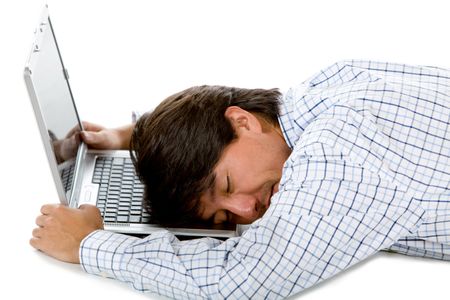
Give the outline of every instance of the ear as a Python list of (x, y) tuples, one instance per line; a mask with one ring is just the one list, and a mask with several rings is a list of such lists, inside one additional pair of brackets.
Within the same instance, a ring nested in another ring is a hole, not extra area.
[(249, 112), (237, 106), (231, 106), (226, 109), (224, 115), (230, 122), (238, 135), (242, 132), (245, 131), (262, 132), (262, 128), (261, 124), (256, 116)]

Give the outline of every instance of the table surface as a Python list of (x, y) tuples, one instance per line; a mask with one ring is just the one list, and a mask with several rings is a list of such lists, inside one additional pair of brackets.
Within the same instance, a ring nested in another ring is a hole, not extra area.
[[(320, 69), (338, 60), (354, 57), (450, 67), (450, 44), (446, 29), (450, 28), (450, 19), (445, 14), (446, 8), (430, 0), (425, 6), (409, 0), (407, 14), (404, 7), (391, 1), (378, 1), (376, 6), (368, 7), (356, 1), (316, 1), (296, 6), (294, 2), (230, 1), (222, 5), (208, 1), (170, 1), (148, 4), (142, 0), (125, 6), (115, 1), (54, 1), (48, 2), (65, 61), (71, 75), (72, 87), (83, 119), (111, 126), (117, 126), (129, 121), (131, 109), (151, 109), (166, 96), (183, 88), (198, 84), (219, 84), (249, 87), (285, 87), (302, 81)], [(3, 216), (0, 220), (2, 240), (0, 250), (3, 277), (0, 298), (28, 299), (34, 295), (39, 299), (93, 299), (97, 296), (107, 299), (158, 299), (158, 295), (141, 295), (126, 284), (84, 273), (79, 266), (60, 262), (34, 250), (28, 243), (41, 204), (58, 202), (22, 77), (22, 71), (42, 5), (39, 1), (17, 0), (0, 7), (0, 35), (3, 40), (0, 58), (0, 116), (2, 139), (0, 154), (5, 159), (1, 168)], [(450, 263), (435, 260), (414, 258), (388, 253), (378, 253), (360, 264), (300, 294), (305, 299), (379, 299), (384, 298), (421, 299), (450, 294)]]

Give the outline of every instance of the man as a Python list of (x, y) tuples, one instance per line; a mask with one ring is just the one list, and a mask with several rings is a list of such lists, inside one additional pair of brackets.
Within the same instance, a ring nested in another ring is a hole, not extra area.
[(180, 242), (168, 230), (155, 233), (143, 239), (103, 231), (101, 217), (96, 207), (88, 206), (72, 209), (58, 205), (43, 205), (31, 242), (32, 246), (60, 260), (81, 264), (86, 272), (104, 275), (131, 283), (135, 289), (156, 293), (173, 298), (285, 298), (330, 277), (381, 250), (388, 250), (411, 255), (450, 261), (450, 71), (442, 69), (363, 61), (350, 61), (334, 64), (298, 87), (282, 95), (275, 90), (250, 90), (221, 87), (195, 87), (169, 97), (153, 112), (142, 117), (136, 124), (116, 130), (93, 127), (81, 136), (91, 147), (118, 148), (130, 139), (137, 170), (146, 187), (145, 200), (157, 220), (163, 224), (173, 224), (198, 219), (213, 223), (253, 223), (240, 237), (221, 241), (206, 238)]

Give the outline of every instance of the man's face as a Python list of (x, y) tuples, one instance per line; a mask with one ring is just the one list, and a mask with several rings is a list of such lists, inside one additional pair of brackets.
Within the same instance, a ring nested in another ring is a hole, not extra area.
[(226, 147), (219, 161), (214, 170), (215, 180), (213, 187), (202, 195), (200, 199), (200, 212), (202, 220), (208, 220), (216, 224), (228, 222), (238, 224), (248, 224), (259, 218), (266, 212), (273, 194), (277, 192), (283, 165), (291, 152), (279, 129), (269, 125), (254, 115), (236, 107), (230, 107), (225, 114), (231, 122), (237, 134), (238, 138)]

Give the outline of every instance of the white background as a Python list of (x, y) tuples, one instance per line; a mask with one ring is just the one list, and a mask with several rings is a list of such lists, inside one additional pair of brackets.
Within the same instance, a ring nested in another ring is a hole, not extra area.
[[(450, 67), (450, 10), (443, 1), (309, 1), (237, 1), (49, 1), (50, 12), (63, 56), (71, 77), (72, 87), (82, 118), (110, 126), (116, 126), (129, 122), (131, 109), (150, 109), (167, 96), (182, 89), (199, 84), (218, 84), (244, 87), (285, 88), (302, 81), (335, 61), (351, 58), (369, 59)], [(117, 299), (147, 299), (123, 283), (83, 273), (79, 266), (57, 262), (32, 249), (27, 243), (41, 204), (58, 201), (22, 77), (23, 68), (44, 1), (0, 1), (0, 108), (1, 138), (0, 156), (4, 159), (1, 167), (0, 268), (2, 276), (0, 299)], [(448, 298), (450, 294), (450, 263), (384, 253), (378, 255), (303, 293), (303, 299), (417, 299)]]

